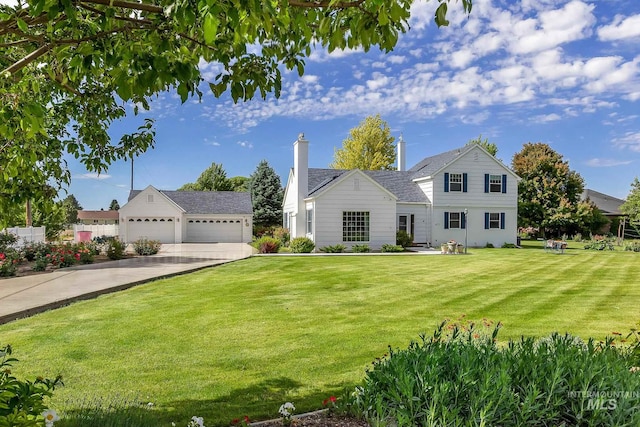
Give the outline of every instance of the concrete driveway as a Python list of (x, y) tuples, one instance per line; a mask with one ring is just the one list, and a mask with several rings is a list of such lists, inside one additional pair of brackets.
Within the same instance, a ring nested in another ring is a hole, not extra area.
[(251, 256), (253, 248), (247, 244), (220, 243), (216, 244), (163, 244), (159, 253), (152, 256), (138, 257), (115, 261), (70, 267), (49, 273), (6, 279), (0, 279), (0, 324), (48, 310), (66, 305), (75, 301), (93, 298), (99, 295), (121, 290), (156, 279), (185, 273)]

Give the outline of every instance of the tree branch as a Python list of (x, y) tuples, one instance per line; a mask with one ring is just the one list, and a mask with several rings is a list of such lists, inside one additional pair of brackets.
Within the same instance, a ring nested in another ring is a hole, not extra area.
[[(120, 16), (114, 16), (113, 19), (121, 21), (136, 23), (140, 23), (142, 24), (149, 25), (153, 23), (151, 20), (145, 19), (138, 19)], [(104, 12), (100, 10), (83, 3), (80, 3), (80, 6), (86, 10), (87, 10), (101, 16), (105, 16)]]
[(124, 8), (149, 12), (151, 13), (162, 14), (164, 13), (164, 9), (162, 7), (150, 4), (142, 3), (137, 3), (125, 1), (117, 0), (83, 0), (83, 3), (95, 4), (99, 4), (109, 6), (120, 7)]
[(40, 47), (29, 54), (23, 58), (7, 68), (1, 73), (3, 75), (7, 73), (12, 74), (20, 70), (30, 63), (34, 61), (48, 52), (53, 48), (53, 44), (47, 44)]
[(357, 0), (349, 2), (337, 2), (332, 4), (332, 2), (327, 0), (316, 0), (312, 1), (296, 0), (290, 0), (288, 3), (290, 6), (304, 8), (334, 8), (338, 9), (351, 8), (359, 7), (365, 0)]

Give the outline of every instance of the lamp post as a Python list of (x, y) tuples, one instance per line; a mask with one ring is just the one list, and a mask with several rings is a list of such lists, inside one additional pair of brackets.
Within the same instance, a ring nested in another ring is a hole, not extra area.
[(468, 231), (469, 223), (467, 215), (468, 214), (468, 210), (466, 207), (464, 210), (465, 230), (464, 252), (466, 255), (467, 253), (467, 245)]

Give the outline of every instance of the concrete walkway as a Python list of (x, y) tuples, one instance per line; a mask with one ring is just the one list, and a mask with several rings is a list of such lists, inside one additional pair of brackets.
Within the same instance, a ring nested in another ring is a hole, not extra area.
[(64, 268), (53, 272), (0, 280), (0, 324), (55, 308), (61, 307), (75, 301), (93, 298), (99, 295), (117, 291), (157, 279), (185, 273), (251, 256), (253, 248), (246, 244), (163, 244), (159, 253), (152, 256), (138, 257), (115, 261)]

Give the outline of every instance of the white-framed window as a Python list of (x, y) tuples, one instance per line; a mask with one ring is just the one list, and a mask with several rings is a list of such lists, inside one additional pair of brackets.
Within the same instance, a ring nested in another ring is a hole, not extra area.
[(486, 229), (505, 229), (506, 215), (504, 212), (485, 212), (485, 216), (484, 221), (485, 222), (484, 227)]
[(313, 209), (307, 209), (306, 212), (306, 233), (308, 234), (312, 234), (313, 232)]
[(461, 228), (461, 213), (459, 212), (449, 212), (449, 228)]
[(400, 215), (398, 218), (398, 230), (408, 232), (408, 216), (406, 215)]
[(449, 174), (449, 191), (454, 192), (461, 192), (462, 190), (463, 178), (461, 173), (453, 173)]
[(500, 213), (489, 213), (489, 228), (492, 229), (496, 229), (500, 228)]
[(494, 193), (501, 193), (502, 191), (502, 175), (498, 175), (490, 174), (489, 177), (489, 192)]
[(464, 212), (457, 211), (459, 212), (444, 212), (444, 229), (466, 229), (466, 217)]
[(370, 212), (366, 211), (343, 211), (343, 242), (368, 242), (370, 239)]

